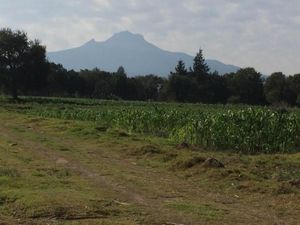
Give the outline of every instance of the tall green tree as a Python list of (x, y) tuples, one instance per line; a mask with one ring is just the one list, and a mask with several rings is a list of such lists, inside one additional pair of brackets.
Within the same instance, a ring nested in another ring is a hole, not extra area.
[(45, 47), (40, 45), (39, 41), (32, 41), (28, 40), (27, 34), (21, 30), (14, 31), (9, 28), (5, 28), (0, 30), (0, 73), (5, 76), (5, 84), (10, 91), (11, 94), (14, 99), (18, 99), (18, 92), (23, 89), (32, 89), (37, 87), (41, 82), (37, 82), (39, 78), (44, 84), (45, 79), (40, 79), (39, 75), (40, 76), (47, 76), (46, 69), (47, 71), (46, 51)]
[(201, 77), (205, 76), (209, 74), (209, 70), (210, 70), (209, 66), (206, 64), (205, 59), (203, 55), (203, 51), (201, 48), (198, 53), (196, 55), (194, 59), (193, 70), (193, 71), (196, 75)]
[(123, 66), (119, 66), (117, 70), (116, 74), (120, 76), (127, 77), (126, 71), (125, 70)]
[(185, 63), (181, 60), (179, 60), (177, 66), (175, 68), (175, 74), (181, 75), (185, 75), (187, 74), (187, 70), (185, 66)]

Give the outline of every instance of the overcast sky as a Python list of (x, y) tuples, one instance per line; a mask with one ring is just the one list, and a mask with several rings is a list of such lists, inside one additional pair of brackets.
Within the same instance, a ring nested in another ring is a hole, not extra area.
[(93, 38), (99, 41), (107, 39), (114, 33), (125, 30), (144, 35), (145, 39), (164, 49), (174, 51), (181, 51), (193, 55), (202, 47), (206, 58), (216, 59), (226, 63), (243, 67), (250, 66), (265, 74), (269, 74), (275, 71), (282, 71), (287, 74), (300, 73), (300, 0), (294, 0), (0, 0), (0, 27), (8, 27), (25, 30), (31, 38), (39, 38), (49, 51), (64, 49), (78, 46)]

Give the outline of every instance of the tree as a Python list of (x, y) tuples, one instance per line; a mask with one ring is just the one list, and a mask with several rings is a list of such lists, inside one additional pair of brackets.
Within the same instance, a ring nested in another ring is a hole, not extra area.
[(123, 66), (120, 66), (117, 70), (116, 74), (120, 76), (128, 77), (127, 76), (126, 72)]
[[(264, 91), (266, 98), (267, 102), (271, 104), (277, 104), (282, 103), (295, 104), (296, 98), (296, 93), (294, 94), (289, 84), (285, 75), (281, 72), (276, 72), (269, 76), (266, 80), (264, 87)], [(294, 85), (295, 89), (296, 87), (296, 83)], [(297, 78), (296, 76), (294, 80), (298, 79)]]
[(164, 84), (166, 82), (165, 79), (162, 78), (154, 75), (145, 75), (147, 76), (142, 76), (136, 77), (139, 83), (140, 84), (138, 93), (139, 93), (138, 99), (141, 100), (158, 100), (160, 94), (161, 88)]
[[(5, 78), (5, 84), (10, 91), (10, 93), (14, 99), (18, 99), (18, 92), (23, 89), (32, 89), (37, 86), (41, 82), (36, 82), (39, 77), (37, 76), (46, 76), (47, 74), (42, 72), (42, 70), (47, 70), (46, 51), (45, 47), (40, 45), (39, 40), (32, 41), (28, 40), (27, 34), (25, 32), (17, 30), (18, 31), (13, 31), (9, 28), (5, 28), (0, 30), (0, 73), (4, 74)], [(39, 81), (44, 81), (47, 79), (42, 79)], [(31, 84), (35, 83), (35, 85)]]
[(226, 85), (226, 80), (224, 76), (220, 76), (216, 71), (209, 76), (207, 82), (206, 80), (207, 89), (206, 98), (206, 102), (211, 104), (220, 103), (226, 103), (228, 96), (228, 89)]
[(239, 103), (255, 105), (256, 104), (264, 104), (265, 100), (264, 101), (263, 81), (260, 73), (256, 72), (254, 68), (243, 68), (245, 69), (241, 69), (235, 73), (233, 73), (225, 75), (227, 86), (230, 93), (230, 100), (234, 99), (235, 101), (239, 100)]
[(79, 76), (82, 81), (83, 81), (81, 85), (81, 93), (84, 97), (93, 98), (110, 98), (114, 93), (114, 86), (112, 81), (112, 77), (111, 73), (99, 70), (100, 69), (96, 68), (92, 70), (82, 70), (79, 72)]
[(195, 76), (203, 77), (207, 75), (208, 75), (209, 71), (210, 70), (208, 65), (206, 64), (202, 49), (201, 48), (195, 57), (194, 60), (193, 68), (193, 72), (197, 75)]
[(60, 64), (50, 63), (50, 71), (47, 80), (47, 95), (54, 96), (64, 96), (66, 95), (65, 90), (65, 88), (68, 82), (67, 77), (67, 75), (68, 71)]
[(179, 60), (177, 66), (175, 68), (175, 74), (181, 75), (185, 75), (187, 74), (187, 70), (185, 66), (185, 63), (181, 60)]
[(295, 104), (299, 105), (299, 89), (297, 87), (299, 84), (299, 78), (296, 74), (295, 76), (290, 76), (294, 78), (295, 79), (290, 79), (290, 77), (287, 77), (286, 80), (285, 92), (284, 97), (286, 101), (289, 105), (295, 105)]
[(4, 84), (5, 80), (5, 76), (0, 72), (0, 94), (4, 94), (5, 92), (5, 85)]
[(125, 70), (122, 66), (120, 66), (117, 71), (113, 76), (114, 90), (114, 94), (122, 99), (126, 100), (128, 96), (127, 97), (128, 89), (128, 82), (127, 76)]
[(99, 80), (95, 83), (95, 85), (93, 94), (93, 98), (104, 99), (108, 99), (111, 95), (111, 89), (110, 84), (105, 80), (101, 79)]
[(20, 86), (20, 90), (25, 94), (30, 95), (37, 95), (42, 94), (44, 90), (47, 85), (47, 78), (49, 74), (50, 70), (50, 64), (46, 60), (45, 54), (46, 50), (44, 46), (41, 46), (39, 41), (35, 40), (35, 41), (30, 42), (30, 47), (26, 58), (24, 70), (22, 76), (20, 73), (20, 78), (19, 82)]
[(167, 84), (167, 85), (164, 91), (167, 96), (167, 100), (169, 100), (181, 102), (195, 102), (199, 99), (197, 99), (198, 95), (198, 87), (197, 83), (192, 77), (188, 76), (183, 76), (175, 74), (172, 74), (169, 78)]

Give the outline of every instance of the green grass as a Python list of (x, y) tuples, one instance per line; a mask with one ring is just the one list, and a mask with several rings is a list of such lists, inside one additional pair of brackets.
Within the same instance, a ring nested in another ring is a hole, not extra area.
[(223, 217), (225, 213), (225, 211), (220, 209), (215, 208), (210, 205), (204, 204), (184, 202), (172, 202), (168, 204), (168, 207), (174, 209), (180, 213), (186, 214), (198, 218), (198, 219), (213, 220), (219, 219)]
[[(121, 129), (130, 134), (136, 133), (164, 137), (175, 143), (187, 143), (209, 149), (224, 150), (232, 150), (249, 154), (263, 153), (294, 152), (298, 150), (300, 143), (300, 115), (297, 111), (293, 110), (286, 111), (263, 107), (229, 106), (217, 105), (185, 104), (152, 103), (134, 102), (121, 102), (77, 99), (43, 98), (25, 98), (23, 103), (18, 105), (5, 104), (7, 108), (43, 118), (55, 118), (68, 120), (91, 121), (96, 124), (96, 129), (105, 130), (109, 128)], [(79, 131), (84, 135), (95, 134), (95, 130), (86, 129)]]
[[(127, 129), (109, 126), (91, 120), (70, 120), (36, 116), (35, 111), (37, 106), (31, 102), (25, 104), (26, 111), (18, 105), (8, 105), (0, 109), (0, 195), (0, 221), (5, 224), (149, 224), (273, 224), (283, 221), (287, 224), (297, 224), (300, 218), (300, 190), (296, 183), (300, 180), (300, 153), (295, 152), (278, 154), (245, 154), (228, 149), (224, 150), (205, 149), (200, 145), (178, 144), (168, 138), (146, 133), (131, 132)], [(226, 168), (213, 168), (201, 166), (208, 157), (213, 157), (224, 164)], [(56, 109), (60, 103), (52, 103), (51, 108)], [(114, 104), (116, 108), (118, 103), (105, 103)], [(31, 111), (27, 112), (29, 106)]]

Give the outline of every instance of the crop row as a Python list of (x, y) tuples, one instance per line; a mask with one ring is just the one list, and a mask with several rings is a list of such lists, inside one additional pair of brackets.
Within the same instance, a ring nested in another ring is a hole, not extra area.
[(72, 120), (94, 121), (98, 124), (104, 125), (109, 127), (123, 129), (130, 133), (137, 133), (148, 134), (167, 137), (175, 143), (180, 143), (184, 142), (206, 148), (222, 150), (233, 150), (246, 153), (266, 153), (287, 152), (296, 151), (300, 143), (300, 126), (297, 114), (290, 112), (285, 112), (262, 108), (231, 109), (231, 108), (216, 110), (207, 110), (184, 108), (167, 108), (153, 105), (136, 107), (132, 106), (109, 107), (96, 107), (92, 108), (67, 106), (68, 107), (57, 107), (53, 106), (33, 107), (27, 112), (44, 117), (48, 117)]

